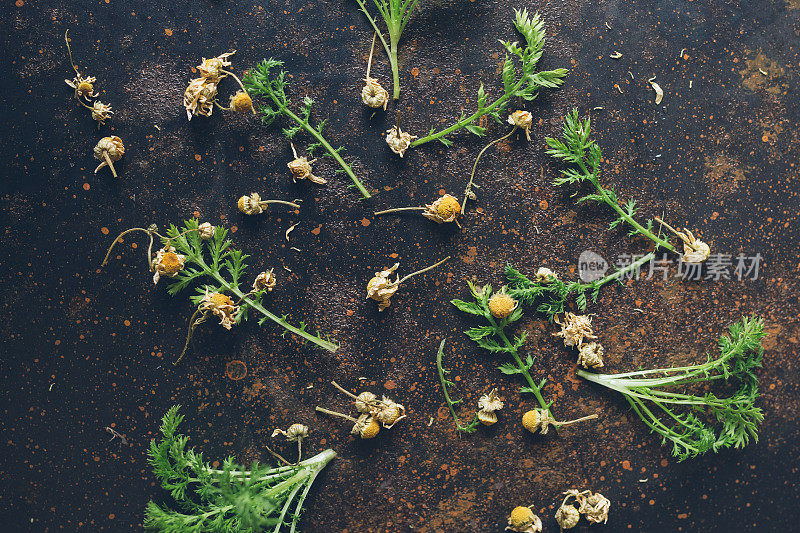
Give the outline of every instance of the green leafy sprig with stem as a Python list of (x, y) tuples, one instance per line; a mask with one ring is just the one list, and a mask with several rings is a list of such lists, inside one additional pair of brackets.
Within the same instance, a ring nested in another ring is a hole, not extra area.
[[(762, 320), (753, 316), (743, 318), (729, 327), (729, 334), (720, 336), (718, 346), (721, 354), (714, 359), (707, 355), (707, 362), (686, 366), (645, 370), (607, 375), (580, 370), (576, 374), (587, 380), (621, 393), (634, 411), (652, 431), (662, 436), (662, 444), (671, 443), (673, 456), (683, 460), (711, 451), (715, 453), (724, 448), (743, 448), (752, 439), (757, 442), (759, 425), (763, 419), (763, 411), (754, 405), (758, 396), (758, 380), (753, 371), (761, 367), (763, 351), (759, 341), (765, 336)], [(699, 384), (707, 385), (720, 380), (727, 383), (732, 379), (738, 383), (738, 389), (729, 396), (718, 396), (710, 392), (695, 394), (687, 391), (686, 387)], [(716, 424), (706, 422), (710, 418), (716, 420)]]
[(236, 463), (233, 457), (226, 458), (219, 469), (213, 469), (193, 447), (187, 448), (188, 437), (175, 433), (184, 416), (178, 413), (179, 406), (173, 406), (162, 419), (160, 441), (152, 440), (148, 454), (150, 463), (163, 488), (169, 491), (179, 510), (163, 507), (151, 501), (147, 505), (144, 522), (145, 530), (166, 533), (190, 533), (213, 532), (244, 533), (296, 531), (301, 511), (314, 479), (337, 454), (329, 449), (296, 464), (272, 468), (254, 463), (249, 470)]
[(565, 116), (562, 140), (548, 137), (546, 141), (549, 147), (547, 154), (573, 165), (562, 170), (562, 176), (553, 181), (556, 186), (589, 183), (593, 186), (595, 192), (588, 193), (577, 200), (578, 204), (589, 201), (608, 204), (619, 216), (609, 225), (610, 230), (622, 224), (631, 226), (630, 235), (641, 235), (656, 243), (656, 249), (662, 247), (675, 253), (675, 247), (662, 237), (660, 232), (655, 232), (653, 219), (648, 219), (642, 224), (634, 218), (637, 214), (636, 201), (632, 199), (621, 205), (614, 190), (603, 186), (599, 180), (602, 152), (597, 142), (590, 140), (591, 126), (591, 118), (580, 119), (577, 108)]
[(438, 349), (436, 361), (439, 379), (442, 386), (444, 397), (450, 412), (454, 419), (457, 431), (469, 434), (474, 433), (480, 425), (477, 411), (472, 419), (466, 426), (462, 426), (461, 422), (455, 410), (455, 406), (463, 402), (463, 399), (452, 400), (448, 388), (456, 385), (445, 376), (451, 372), (443, 367), (443, 352), (446, 339), (443, 339)]
[(488, 324), (471, 328), (464, 332), (481, 347), (495, 354), (505, 354), (511, 357), (512, 362), (498, 366), (498, 370), (507, 375), (521, 375), (527, 384), (519, 389), (524, 393), (530, 393), (534, 395), (542, 409), (548, 413), (552, 402), (545, 402), (541, 391), (548, 380), (544, 379), (537, 383), (529, 373), (534, 361), (530, 353), (525, 358), (519, 353), (526, 340), (527, 335), (524, 331), (510, 340), (506, 332), (507, 328), (523, 316), (522, 306), (517, 306), (508, 317), (500, 319), (495, 318), (489, 309), (489, 301), (492, 295), (492, 287), (488, 284), (481, 287), (469, 282), (467, 282), (475, 301), (468, 302), (457, 299), (450, 301), (454, 306), (464, 312), (483, 318)]
[(570, 296), (574, 295), (576, 305), (580, 311), (585, 311), (590, 297), (592, 302), (596, 302), (601, 288), (605, 285), (615, 281), (620, 282), (629, 272), (636, 271), (643, 265), (648, 263), (655, 257), (654, 253), (650, 252), (632, 263), (600, 279), (585, 284), (577, 281), (565, 282), (552, 275), (537, 281), (531, 280), (513, 267), (507, 264), (505, 268), (505, 274), (509, 283), (508, 294), (513, 298), (530, 306), (536, 306), (537, 311), (546, 315), (551, 322), (555, 320), (556, 316), (564, 312)]
[(387, 27), (388, 41), (377, 25), (376, 18), (372, 16), (366, 6), (366, 0), (356, 0), (361, 10), (367, 18), (383, 45), (390, 63), (393, 79), (393, 99), (399, 99), (400, 92), (399, 68), (397, 55), (400, 38), (419, 0), (372, 0), (377, 8)]
[[(477, 136), (484, 136), (487, 130), (474, 122), (484, 116), (489, 116), (499, 123), (505, 122), (503, 115), (514, 98), (530, 101), (536, 98), (542, 88), (555, 88), (561, 85), (568, 71), (562, 68), (545, 71), (537, 71), (537, 65), (542, 55), (545, 42), (544, 24), (539, 15), (529, 16), (527, 10), (515, 10), (514, 26), (524, 38), (524, 45), (520, 46), (518, 42), (500, 41), (506, 52), (502, 69), (502, 77), (504, 89), (503, 95), (490, 103), (482, 83), (477, 94), (477, 110), (470, 115), (462, 114), (458, 121), (452, 125), (437, 132), (432, 128), (428, 135), (411, 142), (411, 147), (418, 146), (437, 139), (448, 147), (453, 143), (444, 136), (463, 128)], [(514, 58), (520, 62), (519, 70), (515, 65)]]
[(326, 120), (319, 122), (315, 128), (309, 123), (314, 100), (307, 96), (303, 98), (301, 109), (296, 113), (291, 109), (292, 103), (286, 92), (288, 83), (286, 79), (288, 73), (283, 68), (284, 62), (270, 58), (264, 60), (254, 68), (250, 69), (244, 78), (243, 83), (246, 90), (251, 96), (263, 97), (264, 101), (259, 107), (263, 123), (268, 126), (281, 116), (285, 116), (292, 120), (295, 124), (287, 128), (283, 128), (284, 135), (290, 140), (301, 131), (305, 131), (317, 141), (309, 145), (307, 150), (311, 156), (316, 148), (323, 147), (329, 156), (333, 158), (341, 167), (341, 171), (348, 175), (364, 199), (371, 198), (370, 193), (342, 157), (343, 147), (335, 148), (323, 137), (322, 132)]
[(308, 333), (306, 322), (301, 322), (299, 327), (289, 323), (286, 316), (278, 316), (266, 308), (262, 302), (264, 290), (250, 290), (242, 287), (244, 273), (247, 266), (245, 260), (249, 257), (240, 250), (232, 249), (227, 230), (219, 225), (215, 227), (213, 237), (207, 240), (201, 239), (198, 221), (190, 218), (181, 229), (172, 224), (162, 236), (154, 224), (148, 228), (133, 228), (124, 232), (114, 240), (102, 265), (105, 265), (114, 246), (124, 234), (134, 231), (141, 231), (148, 234), (150, 241), (147, 251), (148, 264), (153, 271), (152, 250), (154, 237), (159, 238), (166, 248), (174, 247), (177, 253), (185, 256), (185, 267), (169, 279), (168, 293), (173, 296), (192, 285), (196, 285), (196, 292), (189, 298), (197, 308), (191, 319), (186, 344), (181, 356), (185, 353), (195, 327), (205, 319), (206, 313), (203, 308), (204, 300), (208, 294), (216, 293), (229, 294), (238, 299), (235, 305), (240, 309), (234, 317), (236, 325), (247, 318), (251, 312), (262, 315), (259, 321), (260, 325), (269, 320), (281, 326), (287, 331), (334, 353), (339, 346), (330, 339)]

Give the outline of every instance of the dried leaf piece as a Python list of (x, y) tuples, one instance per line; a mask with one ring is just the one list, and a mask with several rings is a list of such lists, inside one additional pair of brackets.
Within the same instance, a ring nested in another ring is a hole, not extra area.
[(611, 58), (614, 59), (619, 59), (623, 57), (621, 53), (619, 51), (616, 51), (608, 56)]

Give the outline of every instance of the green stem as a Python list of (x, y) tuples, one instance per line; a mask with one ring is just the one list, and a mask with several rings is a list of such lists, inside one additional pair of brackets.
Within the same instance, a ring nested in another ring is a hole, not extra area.
[(547, 411), (551, 418), (553, 418), (550, 412), (548, 403), (544, 400), (539, 387), (534, 381), (524, 363), (517, 353), (517, 351), (512, 343), (510, 342), (502, 328), (497, 325), (495, 321), (491, 319), (492, 325), (494, 326), (497, 333), (503, 341), (511, 354), (517, 366), (519, 371), (525, 378), (529, 385), (529, 386), (540, 405), (543, 410)]
[(226, 280), (222, 276), (219, 272), (211, 270), (206, 267), (208, 271), (219, 283), (238, 297), (249, 306), (258, 311), (266, 317), (285, 328), (287, 330), (333, 353), (339, 348), (336, 344), (313, 335), (290, 324), (283, 319), (273, 314), (259, 303), (248, 298), (239, 288), (232, 285)]
[(393, 99), (399, 99), (400, 93), (400, 87), (399, 72), (398, 59), (397, 55), (399, 35), (395, 38), (393, 33), (390, 28), (391, 47), (389, 56), (393, 78)]
[(459, 418), (455, 410), (454, 406), (463, 400), (459, 400), (453, 401), (450, 396), (446, 384), (448, 381), (445, 376), (445, 372), (442, 361), (443, 355), (443, 350), (446, 340), (447, 339), (443, 339), (439, 347), (437, 354), (436, 362), (440, 381), (448, 408), (455, 421), (457, 431), (472, 432), (478, 423), (478, 415), (476, 413), (472, 421), (466, 426), (468, 427), (461, 426)]
[(273, 100), (282, 111), (285, 114), (295, 121), (321, 144), (337, 162), (350, 178), (358, 189), (364, 199), (372, 197), (369, 192), (354, 173), (350, 167), (333, 147), (322, 136), (317, 130), (301, 119), (289, 109), (280, 103), (274, 95), (270, 94)]
[(509, 95), (504, 95), (487, 107), (478, 109), (474, 114), (459, 121), (445, 129), (427, 136), (415, 140), (411, 142), (410, 146), (413, 147), (432, 141), (436, 140), (453, 132), (469, 124), (480, 117), (489, 113), (495, 108), (509, 99)]

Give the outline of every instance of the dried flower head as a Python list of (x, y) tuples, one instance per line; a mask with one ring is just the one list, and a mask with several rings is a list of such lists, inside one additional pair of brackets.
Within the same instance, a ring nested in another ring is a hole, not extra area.
[(274, 274), (274, 269), (270, 269), (267, 271), (263, 271), (257, 275), (254, 281), (253, 286), (253, 291), (264, 291), (271, 292), (275, 288), (276, 284), (276, 277)]
[(301, 156), (286, 164), (291, 171), (294, 183), (298, 179), (307, 179), (312, 182), (318, 184), (325, 184), (328, 182), (323, 178), (313, 175), (311, 164), (316, 160), (308, 161), (306, 157)]
[(508, 123), (524, 130), (528, 141), (531, 141), (530, 130), (532, 123), (532, 115), (530, 112), (522, 110), (516, 110), (508, 118)]
[(532, 433), (535, 433), (540, 430), (542, 435), (547, 434), (550, 425), (556, 422), (547, 410), (537, 408), (524, 413), (522, 420), (523, 427)]
[(218, 292), (207, 292), (202, 299), (199, 308), (203, 311), (209, 311), (221, 320), (220, 323), (225, 328), (230, 330), (236, 322), (239, 310), (239, 306), (235, 305), (232, 299), (226, 295)]
[(379, 311), (382, 311), (391, 305), (390, 298), (395, 294), (399, 287), (399, 274), (393, 283), (389, 278), (399, 267), (399, 263), (396, 263), (388, 269), (376, 272), (374, 277), (367, 283), (367, 299), (372, 299), (379, 302)]
[(72, 80), (65, 80), (66, 84), (76, 90), (74, 94), (76, 98), (83, 98), (88, 101), (90, 97), (91, 99), (99, 95), (94, 92), (94, 84), (96, 81), (96, 77), (83, 77), (76, 72), (76, 77)]
[(213, 112), (213, 105), (217, 95), (217, 83), (210, 80), (204, 77), (200, 77), (191, 80), (185, 91), (183, 103), (187, 113), (188, 120), (192, 120), (193, 116), (198, 115), (210, 117)]
[(205, 222), (198, 225), (198, 233), (199, 237), (203, 240), (209, 240), (214, 237), (216, 227), (208, 222)]
[(279, 435), (283, 435), (288, 442), (296, 442), (308, 436), (309, 430), (308, 426), (302, 424), (296, 423), (290, 426), (286, 431), (279, 429), (275, 429), (272, 434), (273, 438)]
[(186, 256), (175, 253), (176, 249), (171, 246), (166, 246), (157, 251), (152, 267), (154, 271), (153, 282), (157, 284), (162, 274), (168, 277), (174, 277), (178, 272), (184, 268)]
[(495, 293), (489, 298), (488, 306), (491, 313), (495, 318), (503, 319), (508, 317), (518, 306), (519, 302), (508, 295), (505, 291), (505, 287), (503, 287), (500, 292)]
[(539, 283), (546, 282), (551, 282), (550, 278), (558, 279), (557, 274), (548, 268), (544, 267), (540, 267), (537, 271), (535, 275), (535, 282)]
[(603, 358), (604, 352), (603, 346), (595, 342), (583, 344), (579, 345), (579, 352), (577, 364), (586, 368), (600, 368), (604, 366)]
[(519, 533), (540, 533), (542, 530), (542, 523), (539, 517), (533, 513), (531, 507), (518, 506), (513, 509), (508, 518), (508, 526), (504, 529)]
[(404, 406), (396, 402), (383, 395), (382, 401), (371, 411), (374, 418), (382, 424), (385, 429), (390, 429), (398, 422), (404, 418), (406, 418)]
[(406, 132), (402, 132), (398, 126), (394, 126), (387, 131), (386, 141), (392, 151), (397, 154), (402, 158), (405, 152), (410, 146), (412, 140), (418, 138)]
[(237, 112), (242, 114), (254, 111), (252, 100), (248, 93), (242, 90), (240, 90), (230, 97), (229, 108)]
[(557, 318), (555, 322), (561, 326), (562, 330), (552, 335), (562, 337), (564, 341), (565, 346), (580, 346), (584, 339), (594, 339), (598, 338), (594, 335), (591, 321), (591, 317), (587, 315), (577, 315), (566, 311), (563, 322)]
[(98, 100), (93, 103), (91, 110), (91, 115), (94, 120), (98, 121), (101, 125), (114, 114), (110, 105), (104, 104)]
[(93, 171), (96, 173), (105, 166), (109, 166), (114, 177), (118, 176), (112, 163), (121, 159), (125, 152), (124, 145), (120, 137), (114, 136), (109, 136), (101, 139), (94, 148), (93, 152), (95, 158), (101, 161), (100, 165)]
[(555, 517), (556, 522), (558, 523), (562, 531), (565, 529), (570, 529), (574, 527), (578, 524), (580, 517), (579, 511), (573, 504), (567, 504), (565, 500), (556, 512)]
[(352, 434), (357, 435), (362, 439), (371, 439), (378, 435), (380, 429), (380, 425), (371, 415), (363, 414), (358, 418), (351, 431)]
[(374, 406), (378, 401), (376, 395), (371, 392), (365, 391), (358, 395), (355, 401), (355, 407), (359, 413), (369, 413), (373, 410)]
[(682, 257), (683, 261), (687, 263), (702, 263), (706, 261), (710, 255), (710, 246), (702, 240), (695, 238), (691, 231), (685, 228), (683, 232), (678, 232), (678, 234), (684, 242), (684, 253)]
[(377, 79), (369, 77), (364, 79), (366, 86), (362, 89), (361, 94), (362, 102), (369, 107), (376, 109), (382, 107), (386, 110), (389, 98), (388, 93), (380, 84)]
[(242, 213), (248, 215), (256, 215), (262, 213), (263, 209), (261, 206), (261, 196), (257, 193), (253, 192), (248, 197), (247, 195), (240, 197), (237, 203), (238, 210)]
[(421, 214), (425, 217), (438, 223), (447, 223), (456, 221), (461, 212), (461, 206), (458, 200), (449, 194), (445, 194), (429, 205), (425, 205), (425, 211)]
[(584, 515), (589, 522), (597, 524), (607, 522), (609, 510), (612, 502), (599, 493), (593, 493), (589, 490), (579, 494), (577, 498), (580, 505), (579, 512)]
[(487, 426), (492, 425), (497, 422), (497, 416), (495, 411), (502, 409), (504, 405), (503, 401), (499, 397), (497, 388), (493, 388), (488, 394), (481, 396), (478, 402), (479, 409), (477, 416), (480, 422)]
[(227, 58), (235, 53), (235, 50), (230, 52), (222, 54), (216, 57), (209, 59), (203, 58), (201, 63), (197, 68), (201, 76), (201, 77), (217, 83), (227, 75), (223, 70), (232, 64)]

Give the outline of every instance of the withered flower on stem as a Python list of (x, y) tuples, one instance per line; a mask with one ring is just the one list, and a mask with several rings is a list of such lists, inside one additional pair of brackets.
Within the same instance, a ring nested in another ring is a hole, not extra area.
[(101, 139), (93, 149), (94, 157), (101, 162), (95, 170), (95, 174), (102, 168), (107, 165), (111, 170), (114, 177), (118, 177), (115, 169), (113, 163), (121, 159), (125, 152), (125, 147), (120, 137), (116, 136), (109, 136)]

